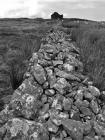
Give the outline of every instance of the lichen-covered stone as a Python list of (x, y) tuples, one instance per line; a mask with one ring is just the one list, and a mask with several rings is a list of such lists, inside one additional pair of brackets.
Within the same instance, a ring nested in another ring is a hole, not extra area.
[(62, 95), (66, 93), (66, 89), (69, 90), (67, 89), (71, 87), (70, 86), (68, 82), (63, 78), (58, 78), (57, 81), (53, 86), (53, 88), (57, 90), (61, 95), (62, 93)]
[(81, 81), (79, 78), (74, 75), (70, 73), (69, 74), (63, 71), (61, 71), (58, 69), (56, 69), (56, 75), (62, 78), (64, 78), (68, 80), (75, 80), (73, 81), (77, 80), (75, 81)]
[(95, 131), (98, 136), (104, 136), (105, 138), (105, 127), (99, 124), (98, 122), (94, 121), (94, 126), (93, 127)]
[(62, 124), (64, 128), (71, 137), (73, 139), (78, 140), (82, 140), (83, 138), (83, 133), (84, 129), (83, 128), (83, 124), (81, 122), (69, 119), (65, 119), (67, 120), (64, 120), (63, 119)]
[(49, 132), (57, 133), (56, 132), (58, 131), (58, 127), (54, 124), (52, 123), (50, 119), (47, 121), (47, 128)]
[(32, 71), (34, 76), (34, 77), (36, 80), (36, 82), (37, 80), (39, 84), (43, 84), (46, 80), (46, 75), (44, 70), (42, 66), (38, 64), (36, 66), (35, 64)]
[(4, 126), (6, 130), (5, 135), (3, 138), (4, 140), (7, 139), (9, 140), (14, 139), (18, 139), (22, 140), (25, 139), (23, 140), (27, 139), (31, 140), (32, 138), (38, 140), (49, 140), (48, 132), (44, 125), (43, 124), (35, 122), (36, 121), (31, 121), (23, 119), (18, 118), (14, 118), (9, 120), (8, 121), (5, 125), (6, 126)]
[(90, 106), (92, 110), (95, 114), (98, 114), (99, 110), (98, 104), (97, 101), (92, 100), (90, 104)]
[(88, 88), (92, 95), (96, 97), (100, 96), (100, 92), (99, 89), (93, 86), (89, 86)]

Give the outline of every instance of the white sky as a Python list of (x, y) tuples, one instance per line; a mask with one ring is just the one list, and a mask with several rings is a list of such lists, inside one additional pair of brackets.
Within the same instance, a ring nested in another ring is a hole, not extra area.
[(24, 17), (37, 17), (50, 18), (50, 14), (56, 11), (62, 14), (64, 14), (65, 17), (71, 18), (75, 17), (79, 18), (83, 18), (97, 20), (105, 20), (105, 0), (0, 0), (0, 18), (7, 18)]

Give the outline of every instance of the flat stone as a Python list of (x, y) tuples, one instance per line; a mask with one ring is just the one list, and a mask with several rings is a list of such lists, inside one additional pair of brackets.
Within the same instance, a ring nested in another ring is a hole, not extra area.
[(53, 96), (55, 94), (55, 90), (53, 89), (47, 89), (46, 91), (45, 89), (45, 94), (48, 96)]
[(66, 120), (62, 120), (62, 124), (64, 128), (68, 134), (69, 135), (70, 135), (72, 139), (79, 140), (83, 140), (83, 124), (81, 122), (69, 119), (64, 119)]
[(52, 62), (44, 59), (40, 60), (38, 60), (38, 64), (39, 64), (43, 67), (47, 67), (52, 65)]
[(89, 136), (85, 136), (84, 139), (85, 140), (97, 140), (94, 138)]
[(62, 78), (64, 78), (68, 80), (81, 81), (79, 78), (74, 75), (70, 73), (69, 74), (64, 71), (59, 71), (61, 70), (56, 69), (56, 75)]
[(78, 99), (73, 103), (77, 106), (77, 108), (83, 107), (88, 108), (89, 106), (89, 102), (86, 100), (80, 101), (82, 100)]
[(34, 67), (32, 71), (34, 76), (36, 80), (39, 84), (43, 84), (46, 80), (46, 75), (44, 70), (42, 66), (38, 64), (36, 65), (34, 65)]
[(90, 107), (95, 114), (98, 114), (99, 110), (98, 103), (95, 101), (93, 99), (90, 103)]
[(57, 60), (58, 61), (53, 61), (53, 66), (62, 65), (63, 65), (63, 61)]
[(53, 47), (55, 46), (48, 44), (46, 44), (42, 46), (41, 49), (43, 49), (44, 52), (51, 53), (57, 53), (57, 51), (56, 47)]

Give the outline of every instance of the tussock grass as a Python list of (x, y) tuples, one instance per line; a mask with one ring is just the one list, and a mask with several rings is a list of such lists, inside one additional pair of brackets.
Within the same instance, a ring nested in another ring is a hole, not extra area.
[[(96, 86), (101, 90), (105, 90), (105, 29), (103, 25), (101, 27), (101, 23), (94, 22), (86, 24), (82, 22), (80, 25), (80, 22), (77, 28), (74, 24), (72, 27), (68, 28), (68, 30), (71, 34), (72, 40), (75, 41), (76, 41), (77, 46), (80, 48), (81, 58), (84, 64), (84, 74), (88, 75), (89, 76), (91, 80), (93, 80), (95, 86)], [(78, 24), (77, 22), (76, 24)]]

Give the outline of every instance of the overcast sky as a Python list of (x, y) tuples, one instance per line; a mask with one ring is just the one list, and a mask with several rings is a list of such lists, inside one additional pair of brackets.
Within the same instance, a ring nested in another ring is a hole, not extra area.
[(105, 21), (105, 0), (0, 0), (0, 18), (4, 18), (29, 17), (37, 17), (50, 18), (51, 13), (56, 12), (54, 11), (61, 13), (59, 14), (64, 14), (64, 17), (67, 18), (82, 18), (96, 20), (101, 20)]

